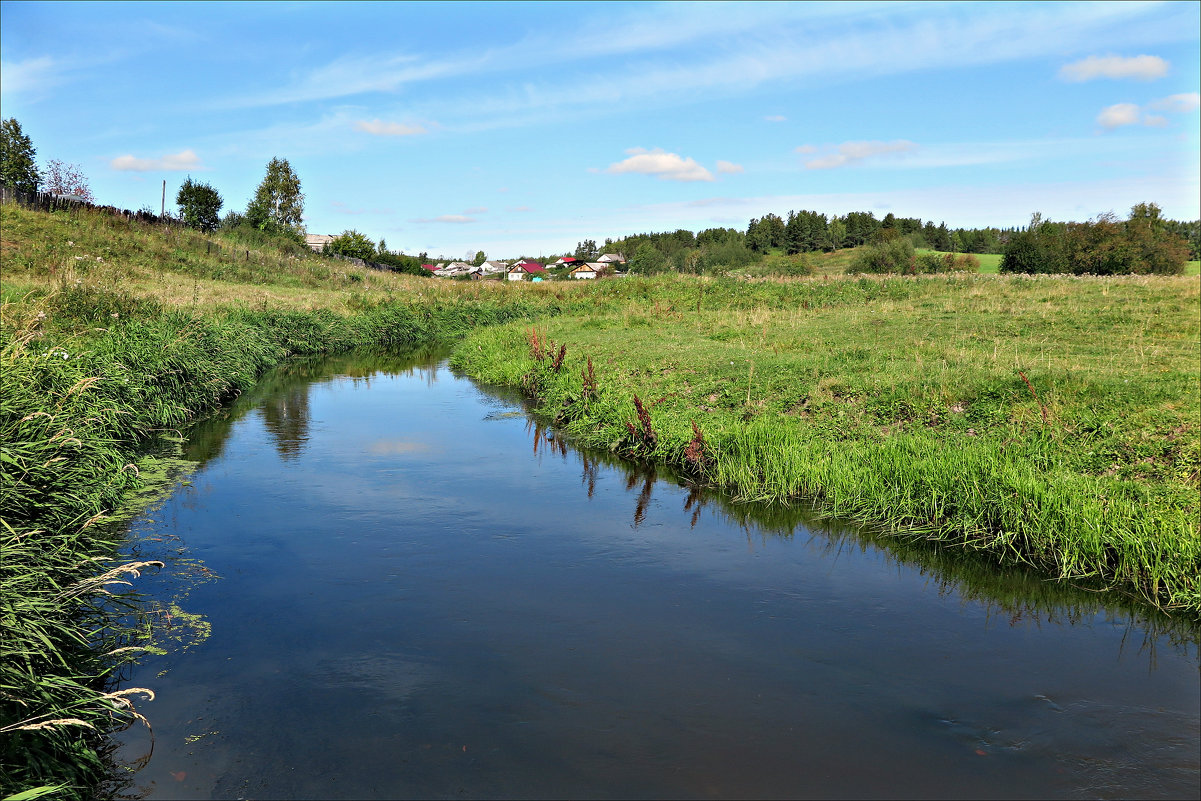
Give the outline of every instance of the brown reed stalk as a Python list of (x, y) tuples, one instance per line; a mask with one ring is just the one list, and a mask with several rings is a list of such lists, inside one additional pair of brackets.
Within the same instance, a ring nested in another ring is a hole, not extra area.
[(1048, 425), (1048, 412), (1047, 407), (1043, 403), (1029, 380), (1024, 372), (1019, 370), (1019, 375), (1025, 383), (1030, 392), (1036, 401), (1040, 405), (1042, 416), (1044, 426)]
[(701, 431), (694, 420), (691, 421), (693, 432), (693, 436), (684, 453), (684, 457), (687, 464), (697, 472), (703, 471), (706, 461), (705, 444), (703, 435)]

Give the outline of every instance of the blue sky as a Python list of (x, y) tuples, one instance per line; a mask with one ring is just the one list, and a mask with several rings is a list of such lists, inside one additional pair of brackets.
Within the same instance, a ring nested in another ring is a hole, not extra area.
[(186, 176), (214, 185), (230, 209), (243, 210), (272, 156), (287, 158), (301, 179), (309, 232), (334, 234), (353, 227), (395, 249), (458, 257), (481, 248), (494, 258), (567, 252), (579, 241), (644, 231), (745, 226), (750, 218), (804, 208), (837, 215), (858, 209), (944, 221), (950, 226), (1023, 225), (1036, 210), (1053, 219), (1083, 219), (1153, 200), (1173, 219), (1201, 218), (1200, 3), (769, 3), (765, 4), (411, 3), (108, 3), (2, 2), (0, 6), (0, 114), (19, 120), (44, 162), (52, 158), (81, 165), (99, 202), (129, 208), (158, 207), (164, 178), (170, 203)]

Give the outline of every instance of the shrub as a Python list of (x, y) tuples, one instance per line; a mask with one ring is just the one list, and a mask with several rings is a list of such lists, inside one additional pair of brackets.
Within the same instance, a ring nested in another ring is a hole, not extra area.
[(969, 254), (941, 253), (928, 252), (915, 255), (915, 273), (932, 274), (954, 272), (979, 272), (979, 261), (976, 257)]
[(913, 246), (907, 238), (896, 238), (891, 240), (864, 247), (851, 263), (851, 273), (913, 273), (917, 271), (916, 256)]
[(764, 272), (770, 275), (799, 276), (810, 276), (816, 274), (816, 269), (812, 262), (805, 256), (801, 254), (792, 255), (776, 252), (768, 255), (762, 261)]
[(328, 243), (324, 249), (326, 253), (365, 260), (373, 260), (376, 256), (375, 246), (364, 234), (352, 229), (343, 232)]

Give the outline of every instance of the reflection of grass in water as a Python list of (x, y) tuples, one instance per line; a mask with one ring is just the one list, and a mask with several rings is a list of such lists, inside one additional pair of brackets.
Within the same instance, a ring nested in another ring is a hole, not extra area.
[[(1033, 620), (1067, 626), (1102, 615), (1115, 620), (1125, 620), (1132, 647), (1147, 653), (1153, 664), (1157, 640), (1165, 640), (1191, 660), (1201, 660), (1201, 627), (1194, 621), (1150, 608), (1138, 598), (1099, 592), (1105, 585), (1084, 580), (1068, 583), (1049, 582), (1035, 570), (1015, 564), (1001, 569), (986, 556), (914, 534), (900, 536), (887, 528), (829, 517), (818, 504), (803, 502), (789, 504), (734, 500), (727, 494), (698, 486), (692, 477), (668, 466), (633, 462), (600, 450), (572, 446), (581, 460), (581, 483), (591, 498), (600, 465), (626, 475), (625, 489), (632, 495), (632, 526), (643, 524), (656, 481), (666, 481), (689, 489), (681, 511), (690, 514), (693, 528), (706, 508), (727, 523), (764, 538), (791, 539), (803, 530), (824, 554), (836, 556), (846, 548), (861, 552), (873, 549), (890, 562), (914, 569), (936, 582), (939, 595), (955, 595), (965, 602), (981, 604), (987, 616), (1016, 625)], [(546, 441), (546, 425), (536, 418), (529, 428), (535, 450), (548, 449), (565, 456), (568, 445), (561, 433)]]

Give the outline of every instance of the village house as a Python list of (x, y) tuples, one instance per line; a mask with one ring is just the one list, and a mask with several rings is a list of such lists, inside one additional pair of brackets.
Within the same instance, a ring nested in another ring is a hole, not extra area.
[(320, 253), (335, 237), (332, 235), (310, 234), (305, 234), (305, 242), (308, 247), (314, 251)]
[(582, 263), (570, 271), (569, 275), (574, 279), (594, 279), (598, 277), (599, 272), (594, 264), (586, 263)]
[(533, 280), (541, 281), (546, 274), (545, 266), (537, 262), (527, 261), (519, 262), (509, 267), (506, 273), (506, 280), (515, 281), (523, 280), (528, 276)]
[(626, 260), (622, 254), (605, 254), (599, 257), (598, 262), (607, 264), (612, 263), (620, 263), (624, 264)]
[(507, 262), (489, 260), (484, 262), (480, 266), (482, 275), (491, 275), (505, 273), (508, 268)]

